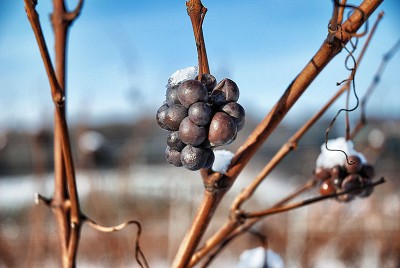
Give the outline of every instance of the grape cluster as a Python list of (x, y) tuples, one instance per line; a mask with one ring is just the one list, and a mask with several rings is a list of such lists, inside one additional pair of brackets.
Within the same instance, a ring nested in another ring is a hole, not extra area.
[[(374, 174), (374, 169), (372, 165), (363, 163), (360, 157), (356, 155), (350, 155), (344, 165), (337, 165), (332, 168), (317, 168), (314, 175), (319, 181), (319, 191), (321, 195), (329, 195), (341, 191), (351, 191), (348, 193), (337, 197), (338, 201), (345, 202), (353, 200), (356, 196), (363, 197), (367, 197), (373, 192), (373, 187), (364, 187), (371, 184)], [(358, 188), (360, 189), (352, 191), (351, 190)]]
[(200, 80), (187, 80), (173, 86), (167, 86), (166, 96), (166, 100), (162, 106), (158, 109), (156, 117), (158, 125), (165, 130), (169, 131), (167, 138), (166, 158), (169, 163), (177, 167), (182, 166), (190, 170), (198, 170), (202, 168), (211, 168), (215, 158), (212, 148), (230, 143), (235, 140), (237, 133), (244, 127), (245, 117), (245, 112), (243, 107), (237, 103), (239, 96), (239, 89), (234, 81), (226, 78), (221, 81), (217, 84), (215, 77), (209, 74), (203, 74)]

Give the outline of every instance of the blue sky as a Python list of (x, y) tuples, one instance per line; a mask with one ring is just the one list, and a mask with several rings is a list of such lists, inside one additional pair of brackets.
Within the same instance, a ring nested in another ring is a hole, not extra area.
[[(185, 8), (185, 1), (107, 1), (103, 0), (93, 1), (86, 0), (80, 17), (74, 23), (69, 34), (67, 95), (69, 119), (73, 122), (133, 121), (145, 114), (153, 116), (163, 101), (168, 78), (175, 70), (198, 64), (191, 24)], [(240, 102), (248, 112), (261, 119), (276, 102), (292, 79), (297, 75), (321, 45), (327, 34), (327, 25), (332, 13), (332, 2), (328, 0), (292, 1), (238, 1), (207, 1), (202, 2), (208, 9), (204, 24), (204, 32), (211, 72), (220, 80), (227, 76), (237, 82), (241, 91)], [(0, 2), (0, 128), (34, 128), (52, 123), (52, 106), (47, 78), (33, 34), (25, 13), (22, 1), (5, 0)], [(385, 10), (385, 15), (361, 65), (356, 77), (357, 92), (362, 96), (371, 81), (384, 53), (400, 38), (400, 3), (395, 0), (386, 0), (377, 11)], [(347, 78), (348, 73), (344, 67), (344, 54), (335, 58), (314, 82), (288, 115), (288, 120), (294, 121), (315, 112), (336, 90), (336, 82)], [(372, 116), (387, 116), (400, 118), (400, 106), (397, 101), (400, 94), (400, 52), (390, 62), (377, 91), (368, 104), (368, 114)], [(38, 8), (48, 44), (52, 54), (53, 38), (48, 16), (52, 9), (51, 1), (40, 0)], [(345, 104), (343, 99), (331, 109), (330, 117)], [(67, 1), (71, 9), (77, 1)], [(371, 24), (376, 19), (377, 13), (372, 16)]]

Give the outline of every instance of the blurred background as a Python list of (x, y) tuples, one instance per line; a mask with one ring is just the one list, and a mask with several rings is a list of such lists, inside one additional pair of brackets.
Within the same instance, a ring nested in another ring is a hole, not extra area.
[[(177, 70), (197, 64), (197, 56), (191, 24), (186, 12), (185, 1), (86, 1), (81, 14), (71, 27), (69, 37), (67, 79), (67, 111), (82, 208), (91, 218), (105, 225), (113, 225), (129, 219), (139, 220), (143, 225), (142, 247), (152, 267), (168, 267), (191, 220), (201, 197), (202, 183), (199, 173), (169, 166), (164, 158), (166, 132), (160, 129), (155, 121), (155, 113), (164, 100), (168, 77)], [(21, 1), (0, 1), (0, 267), (53, 267), (59, 265), (59, 249), (56, 223), (50, 208), (33, 205), (35, 192), (51, 198), (53, 191), (53, 107), (47, 78), (35, 39)], [(399, 195), (400, 127), (399, 84), (400, 56), (398, 52), (389, 62), (366, 107), (368, 123), (354, 140), (355, 147), (374, 165), (377, 178), (385, 176), (386, 183), (376, 188), (371, 197), (343, 204), (331, 200), (287, 213), (270, 217), (254, 228), (268, 236), (268, 246), (283, 258), (288, 267), (400, 267), (400, 199)], [(223, 148), (235, 151), (272, 107), (289, 84), (316, 52), (327, 35), (327, 26), (332, 13), (332, 1), (245, 1), (202, 1), (208, 10), (203, 27), (211, 72), (219, 80), (228, 77), (237, 83), (241, 91), (239, 102), (246, 108), (246, 124), (234, 144)], [(344, 64), (346, 54), (343, 50), (324, 70), (300, 99), (241, 175), (218, 210), (207, 234), (215, 230), (227, 219), (230, 205), (235, 195), (251, 181), (286, 140), (337, 91), (336, 84), (349, 76)], [(252, 210), (264, 208), (285, 196), (311, 178), (326, 130), (337, 111), (345, 106), (345, 97), (337, 101), (299, 143), (299, 147), (283, 161), (262, 185), (245, 209)], [(116, 234), (101, 234), (85, 226), (82, 231), (77, 267), (124, 267), (133, 265), (134, 226)], [(384, 55), (399, 40), (400, 4), (394, 0), (386, 0), (370, 18), (370, 28), (381, 10), (386, 12), (355, 77), (357, 94), (362, 97), (371, 83)], [(236, 265), (243, 250), (259, 246), (260, 242), (254, 235), (246, 234), (233, 242), (211, 266)], [(52, 10), (52, 1), (39, 1), (37, 8), (51, 55), (54, 42), (49, 16)], [(331, 138), (344, 136), (344, 118), (341, 114), (330, 133)], [(359, 109), (350, 114), (352, 128), (358, 121), (361, 113)], [(313, 189), (302, 198), (318, 195), (318, 189)], [(70, 0), (66, 5), (72, 10), (78, 2)], [(350, 95), (350, 107), (356, 104), (354, 95)], [(366, 40), (360, 39), (358, 52)]]

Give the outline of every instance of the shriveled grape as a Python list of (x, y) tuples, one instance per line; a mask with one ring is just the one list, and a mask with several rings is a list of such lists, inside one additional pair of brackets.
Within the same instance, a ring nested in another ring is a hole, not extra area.
[(168, 135), (167, 136), (167, 145), (172, 149), (177, 151), (181, 151), (185, 146), (185, 145), (179, 137), (178, 131), (170, 131)]
[(243, 107), (239, 104), (235, 102), (230, 102), (226, 104), (220, 109), (230, 115), (234, 120), (236, 124), (237, 128), (237, 131), (239, 131), (244, 127), (245, 121), (245, 111)]
[(179, 127), (179, 138), (186, 144), (195, 146), (199, 145), (204, 142), (207, 137), (207, 132), (205, 128), (205, 127), (197, 125), (190, 120), (188, 116), (182, 120), (182, 121)]
[(227, 78), (226, 78), (221, 81), (216, 86), (211, 93), (211, 100), (212, 104), (218, 107), (230, 102), (236, 102), (239, 98), (239, 89), (234, 81), (231, 80)]
[(181, 104), (178, 98), (178, 93), (177, 95), (178, 87), (176, 84), (176, 86), (170, 87), (167, 88), (166, 95), (166, 101), (169, 106), (172, 106), (174, 104)]
[(171, 130), (178, 130), (181, 122), (187, 115), (187, 109), (180, 104), (175, 104), (167, 108), (164, 122), (167, 127)]
[(208, 100), (208, 95), (207, 88), (200, 82), (196, 80), (187, 80), (185, 81), (179, 85), (178, 90), (178, 98), (180, 102), (184, 107), (189, 108), (193, 103), (201, 101), (203, 102), (207, 102)]
[(168, 164), (169, 163), (177, 167), (178, 167), (182, 166), (181, 157), (180, 159), (181, 153), (178, 151), (174, 150), (167, 146), (165, 153)]
[(216, 79), (213, 75), (209, 74), (203, 74), (200, 79), (202, 84), (204, 84), (207, 89), (209, 92), (213, 90), (217, 83)]
[(210, 122), (212, 114), (212, 109), (207, 103), (203, 102), (196, 102), (190, 106), (188, 111), (188, 115), (191, 121), (197, 125), (201, 126), (205, 126), (206, 125)]
[(158, 110), (156, 116), (156, 120), (159, 126), (164, 129), (167, 130), (169, 130), (169, 127), (166, 126), (165, 121), (166, 116), (167, 112), (168, 107), (169, 108), (168, 104), (164, 103)]
[(207, 149), (195, 147), (190, 145), (186, 145), (181, 152), (180, 158), (182, 165), (186, 168), (190, 170), (198, 170), (204, 167), (207, 161), (208, 157)]
[(235, 138), (237, 130), (236, 125), (231, 116), (223, 112), (217, 112), (212, 119), (210, 125), (208, 135), (208, 140), (212, 146), (218, 146), (226, 144), (230, 142)]

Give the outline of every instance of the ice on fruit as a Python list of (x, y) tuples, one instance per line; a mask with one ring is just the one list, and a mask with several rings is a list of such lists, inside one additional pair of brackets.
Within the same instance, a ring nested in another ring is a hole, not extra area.
[(212, 166), (212, 170), (216, 172), (221, 172), (219, 173), (225, 174), (229, 166), (234, 155), (235, 154), (230, 151), (224, 150), (214, 150), (214, 155), (215, 159), (213, 164)]
[(167, 88), (173, 87), (186, 80), (193, 79), (195, 79), (198, 75), (198, 66), (191, 66), (193, 67), (189, 67), (182, 69), (180, 69), (173, 73), (168, 80)]
[[(346, 162), (346, 156), (340, 151), (330, 151), (326, 149), (325, 142), (321, 146), (321, 152), (318, 157), (316, 163), (316, 168), (332, 168), (337, 165), (344, 165)], [(366, 159), (363, 154), (360, 153), (355, 150), (353, 142), (349, 140), (347, 140), (343, 137), (338, 137), (340, 138), (328, 140), (327, 144), (329, 149), (337, 150), (341, 150), (345, 152), (349, 156), (354, 155), (359, 156), (363, 164), (366, 163)]]

